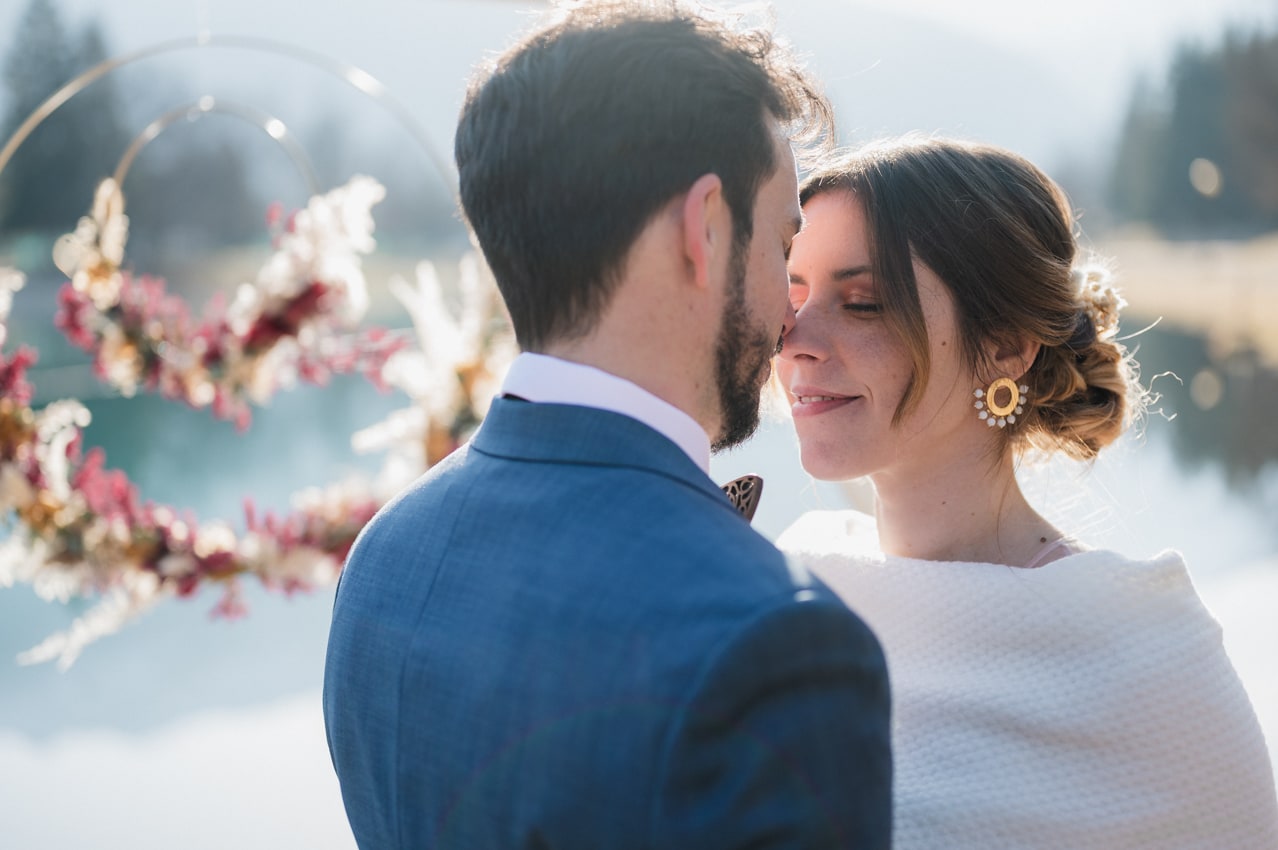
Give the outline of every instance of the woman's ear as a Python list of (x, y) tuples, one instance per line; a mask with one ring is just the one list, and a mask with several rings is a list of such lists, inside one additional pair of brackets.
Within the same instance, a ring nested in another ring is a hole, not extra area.
[(693, 183), (684, 198), (682, 211), (683, 245), (686, 260), (692, 273), (692, 279), (698, 287), (705, 287), (709, 285), (713, 268), (721, 253), (727, 248), (731, 233), (724, 233), (725, 223), (730, 229), (730, 221), (720, 178), (714, 174), (705, 174)]
[(1024, 337), (999, 343), (992, 343), (987, 347), (989, 380), (1005, 377), (1018, 381), (1027, 373), (1034, 362), (1041, 347), (1039, 342)]

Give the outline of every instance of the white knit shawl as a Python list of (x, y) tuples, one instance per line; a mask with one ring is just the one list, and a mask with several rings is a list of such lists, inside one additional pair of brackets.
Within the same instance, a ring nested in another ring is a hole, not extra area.
[(984, 563), (933, 562), (885, 556), (878, 552), (872, 517), (847, 511), (810, 513), (801, 518), (777, 541), (799, 568), (804, 566), (831, 586), (878, 634), (887, 656), (894, 703), (895, 848), (953, 848), (1214, 848), (1278, 848), (1278, 816), (1273, 773), (1256, 715), (1222, 645), (1220, 627), (1200, 602), (1180, 554), (1169, 551), (1147, 561), (1132, 561), (1110, 551), (1084, 551), (1030, 570)]

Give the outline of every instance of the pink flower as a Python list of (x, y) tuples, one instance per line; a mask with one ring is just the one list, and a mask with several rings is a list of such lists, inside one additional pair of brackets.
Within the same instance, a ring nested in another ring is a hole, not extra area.
[(133, 525), (141, 515), (138, 505), (138, 491), (122, 471), (105, 469), (105, 453), (100, 447), (93, 447), (85, 456), (83, 461), (72, 477), (71, 486), (81, 493), (89, 510), (108, 520), (121, 519)]
[(34, 349), (22, 346), (8, 359), (0, 352), (0, 398), (9, 399), (19, 406), (25, 406), (29, 404), (35, 388), (26, 380), (26, 371), (37, 362), (38, 354)]
[(227, 587), (221, 598), (210, 613), (210, 617), (231, 620), (238, 619), (247, 615), (248, 609), (242, 600), (238, 584), (232, 581)]

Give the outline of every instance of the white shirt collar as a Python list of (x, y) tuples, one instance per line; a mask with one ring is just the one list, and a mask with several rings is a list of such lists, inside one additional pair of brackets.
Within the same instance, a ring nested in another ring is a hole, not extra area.
[(599, 369), (540, 354), (523, 352), (514, 360), (502, 385), (502, 392), (519, 397), (531, 402), (569, 404), (610, 411), (631, 417), (661, 433), (677, 445), (705, 472), (709, 475), (710, 441), (704, 429), (685, 412), (629, 381)]

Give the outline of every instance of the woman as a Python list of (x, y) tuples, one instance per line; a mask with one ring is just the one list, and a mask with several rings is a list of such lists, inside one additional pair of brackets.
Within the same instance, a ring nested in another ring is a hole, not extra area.
[(1122, 433), (1144, 402), (1130, 359), (1115, 339), (1121, 301), (1102, 268), (1079, 261), (1067, 199), (1054, 183), (1026, 160), (1000, 149), (950, 141), (905, 139), (841, 155), (810, 176), (800, 190), (806, 225), (793, 244), (789, 267), (797, 322), (785, 339), (777, 370), (791, 401), (804, 467), (818, 479), (870, 478), (876, 491), (876, 517), (847, 512), (808, 513), (778, 543), (835, 589), (879, 634), (887, 655), (894, 694), (896, 848), (1278, 848), (1278, 806), (1265, 743), (1246, 695), (1221, 645), (1220, 629), (1195, 594), (1182, 558), (1172, 551), (1142, 562), (1089, 547), (1044, 519), (1024, 498), (1014, 475), (1016, 461), (1029, 449), (1090, 459)]

